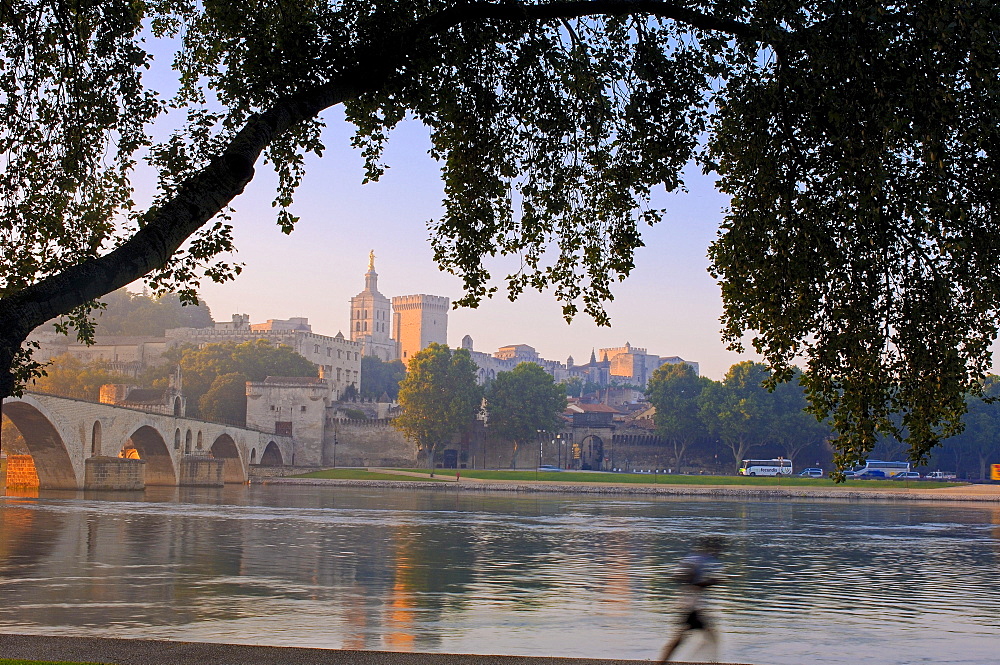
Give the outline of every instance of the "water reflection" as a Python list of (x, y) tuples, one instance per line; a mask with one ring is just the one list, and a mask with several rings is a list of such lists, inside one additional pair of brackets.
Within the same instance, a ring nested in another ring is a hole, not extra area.
[(589, 496), (528, 496), (254, 486), (219, 489), (157, 488), (143, 494), (42, 493), (42, 497), (0, 497), (0, 630), (57, 634), (84, 634), (347, 648), (637, 658), (654, 658), (669, 630), (675, 589), (668, 574), (699, 532), (726, 533), (731, 547), (724, 561), (732, 582), (719, 590), (724, 659), (760, 663), (840, 662), (846, 654), (878, 653), (880, 662), (994, 663), (1000, 583), (995, 573), (1000, 539), (1000, 507), (917, 504), (669, 499), (631, 501)]

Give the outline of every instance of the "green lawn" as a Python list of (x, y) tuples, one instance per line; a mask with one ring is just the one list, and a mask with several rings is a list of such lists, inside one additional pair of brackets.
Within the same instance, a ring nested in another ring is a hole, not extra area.
[[(290, 477), (301, 478), (344, 479), (355, 480), (381, 480), (404, 481), (427, 482), (425, 481), (444, 482), (445, 479), (408, 476), (368, 471), (363, 469), (357, 469), (349, 468), (347, 469), (328, 469), (296, 475)], [(451, 479), (454, 475), (452, 472)]]
[[(903, 488), (923, 487), (928, 489), (953, 486), (963, 483), (945, 483), (928, 481), (850, 480), (840, 485), (829, 479), (817, 479), (797, 477), (762, 477), (660, 474), (601, 473), (568, 471), (558, 472), (536, 472), (532, 470), (472, 470), (462, 469), (461, 477), (487, 480), (554, 481), (573, 483), (587, 482), (606, 483), (695, 485), (787, 486), (830, 487), (837, 486), (867, 488)], [(435, 473), (452, 478), (456, 475), (454, 469), (440, 470)], [(429, 474), (427, 469), (413, 470)]]

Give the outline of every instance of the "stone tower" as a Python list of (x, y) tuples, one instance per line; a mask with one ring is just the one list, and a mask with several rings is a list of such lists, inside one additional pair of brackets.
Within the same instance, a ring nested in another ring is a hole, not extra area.
[(396, 346), (390, 336), (392, 322), (390, 300), (379, 292), (377, 286), (377, 274), (374, 267), (374, 250), (369, 255), (369, 268), (365, 275), (365, 289), (351, 299), (350, 340), (362, 343), (362, 356), (373, 356), (387, 362), (396, 359)]
[(447, 319), (450, 302), (447, 297), (419, 294), (392, 298), (393, 319), (392, 335), (397, 347), (397, 357), (406, 365), (412, 356), (433, 343), (447, 344)]

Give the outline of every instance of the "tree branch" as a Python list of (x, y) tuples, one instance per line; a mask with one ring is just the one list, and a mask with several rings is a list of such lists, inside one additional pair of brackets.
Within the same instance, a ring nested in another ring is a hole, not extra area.
[(763, 32), (747, 24), (708, 15), (671, 3), (652, 0), (581, 0), (538, 4), (475, 2), (457, 5), (417, 21), (414, 25), (357, 55), (356, 65), (331, 82), (278, 101), (270, 109), (252, 117), (216, 160), (187, 180), (172, 199), (146, 216), (145, 225), (121, 246), (103, 256), (91, 258), (0, 299), (0, 383), (0, 395), (8, 395), (13, 386), (10, 370), (15, 350), (33, 329), (46, 321), (134, 281), (167, 262), (185, 240), (228, 205), (254, 177), (254, 166), (263, 150), (281, 133), (329, 108), (381, 87), (427, 39), (465, 23), (488, 21), (545, 21), (597, 16), (647, 15), (670, 19), (701, 29), (764, 42)]

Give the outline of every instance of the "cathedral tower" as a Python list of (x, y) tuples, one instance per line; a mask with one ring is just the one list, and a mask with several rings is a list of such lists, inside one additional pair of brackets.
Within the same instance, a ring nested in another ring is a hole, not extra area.
[(365, 274), (365, 289), (351, 300), (351, 319), (350, 328), (351, 340), (362, 343), (362, 355), (376, 357), (387, 362), (396, 359), (396, 346), (390, 337), (392, 321), (391, 317), (390, 300), (379, 292), (377, 286), (377, 274), (374, 267), (375, 254), (373, 250), (369, 255), (369, 263), (368, 270)]

